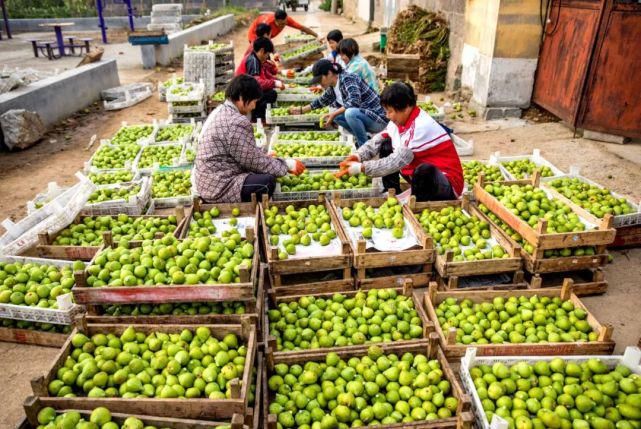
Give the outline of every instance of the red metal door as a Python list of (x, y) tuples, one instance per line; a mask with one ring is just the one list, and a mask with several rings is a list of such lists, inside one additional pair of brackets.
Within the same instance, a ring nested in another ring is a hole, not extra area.
[(545, 29), (545, 37), (540, 53), (533, 95), (533, 100), (538, 104), (568, 123), (574, 124), (578, 110), (587, 70), (597, 31), (599, 18), (602, 4), (600, 0), (553, 0), (550, 10), (549, 19)]
[(609, 3), (603, 19), (586, 85), (585, 95), (582, 99), (582, 104), (576, 127), (609, 133), (634, 138), (641, 138), (641, 49), (638, 44), (641, 39), (641, 3)]

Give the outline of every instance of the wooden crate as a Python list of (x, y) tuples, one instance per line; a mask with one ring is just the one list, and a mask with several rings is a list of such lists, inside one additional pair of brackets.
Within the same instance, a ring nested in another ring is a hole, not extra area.
[(246, 427), (253, 429), (259, 429), (261, 422), (261, 415), (260, 411), (262, 403), (263, 385), (262, 381), (264, 369), (265, 371), (264, 364), (265, 360), (262, 352), (257, 352), (256, 357), (255, 366), (257, 370), (255, 378), (253, 381), (255, 384), (255, 397), (253, 407), (248, 406), (244, 419)]
[[(500, 282), (499, 276), (478, 276), (483, 278), (479, 279), (471, 277), (466, 277), (462, 279), (456, 276), (452, 276), (448, 278), (444, 278), (437, 274), (435, 275), (434, 282), (436, 282), (440, 291), (457, 290), (506, 290), (527, 289), (531, 287), (526, 280), (523, 271), (518, 271), (513, 276), (510, 283), (506, 282)], [(471, 278), (474, 283), (471, 285), (465, 285)]]
[[(55, 245), (54, 242), (62, 230), (51, 232), (44, 231), (38, 235), (38, 243), (36, 250), (38, 256), (46, 258), (90, 261), (103, 246), (77, 246)], [(182, 228), (185, 216), (183, 208), (175, 208), (174, 211), (177, 222), (173, 235), (177, 237)], [(103, 234), (103, 242), (110, 246), (113, 243), (111, 231), (105, 231)], [(128, 216), (132, 218), (166, 218), (170, 215), (141, 215), (139, 216)], [(78, 215), (74, 220), (72, 224), (77, 224), (82, 223), (83, 219), (90, 216)], [(162, 238), (163, 233), (157, 233), (155, 238)], [(142, 243), (140, 241), (131, 241), (132, 244)], [(68, 224), (65, 228), (72, 226)], [(93, 217), (97, 217), (100, 215), (94, 215)]]
[[(265, 331), (264, 336), (266, 339), (266, 358), (269, 366), (279, 363), (285, 363), (289, 364), (305, 360), (312, 360), (321, 359), (330, 351), (338, 353), (366, 354), (369, 347), (375, 344), (382, 344), (380, 343), (367, 343), (360, 345), (355, 345), (339, 347), (333, 347), (330, 349), (314, 349), (290, 351), (277, 351), (277, 345), (276, 338), (270, 334), (267, 312), (270, 307), (276, 307), (279, 303), (296, 301), (303, 296), (290, 296), (272, 299), (268, 301), (265, 311), (263, 325)], [(397, 292), (407, 297), (411, 297), (414, 303), (415, 308), (421, 320), (423, 327), (423, 338), (412, 340), (402, 340), (383, 343), (393, 345), (399, 350), (416, 345), (422, 345), (428, 341), (429, 333), (434, 331), (433, 325), (427, 316), (419, 299), (413, 292), (412, 284), (410, 280), (406, 280), (402, 288), (393, 288)], [(303, 295), (307, 297), (324, 298), (331, 298), (334, 293), (318, 293), (320, 294)], [(349, 298), (354, 296), (361, 291), (342, 292), (342, 294)]]
[[(547, 233), (547, 223), (546, 219), (539, 219), (536, 229), (532, 227), (513, 213), (484, 189), (486, 182), (482, 173), (474, 188), (474, 195), (477, 201), (483, 204), (494, 213), (535, 248), (535, 254), (540, 258), (546, 249), (558, 249), (572, 247), (595, 246), (605, 246), (613, 242), (617, 231), (612, 226), (612, 215), (607, 215), (602, 221), (592, 216), (588, 217), (579, 212), (574, 204), (567, 204), (577, 215), (593, 224), (598, 225), (597, 229), (586, 231), (562, 233)], [(532, 185), (538, 188), (541, 174), (536, 170), (531, 180), (521, 180), (500, 182), (505, 185)]]
[(573, 290), (578, 297), (596, 295), (605, 293), (608, 288), (608, 283), (605, 278), (605, 274), (602, 268), (590, 268), (592, 269), (579, 270), (570, 272), (554, 273), (545, 273), (533, 274), (529, 276), (530, 287), (534, 289), (549, 287), (560, 287), (564, 281), (563, 277), (572, 279), (574, 283)]
[[(352, 263), (350, 245), (341, 224), (332, 215), (332, 209), (325, 197), (321, 194), (317, 200), (310, 200), (271, 202), (264, 198), (260, 210), (260, 216), (262, 228), (261, 240), (273, 287), (274, 293), (278, 295), (295, 295), (309, 293), (317, 293), (321, 291), (340, 291), (353, 289), (353, 282), (351, 272)], [(278, 255), (278, 248), (270, 244), (268, 231), (266, 223), (264, 210), (270, 207), (275, 206), (281, 209), (291, 205), (298, 209), (308, 206), (312, 204), (317, 205), (321, 204), (326, 207), (331, 220), (332, 226), (341, 242), (341, 251), (339, 255), (279, 260)], [(319, 277), (328, 272), (336, 272), (338, 279), (326, 281), (305, 281), (302, 274), (316, 273)], [(289, 285), (286, 277), (294, 277), (295, 281)]]
[[(450, 381), (452, 394), (458, 401), (458, 408), (455, 416), (445, 419), (407, 423), (401, 423), (392, 425), (364, 426), (358, 429), (449, 429), (453, 428), (462, 429), (470, 429), (474, 418), (471, 409), (471, 397), (465, 393), (446, 359), (445, 355), (439, 346), (436, 333), (432, 332), (427, 342), (403, 348), (399, 348), (392, 343), (383, 343), (379, 345), (385, 354), (396, 354), (400, 355), (406, 352), (422, 353), (431, 359), (438, 359), (443, 372), (443, 379)], [(263, 428), (268, 429), (277, 429), (277, 416), (269, 413), (269, 405), (273, 398), (268, 389), (268, 381), (273, 373), (273, 369), (268, 362), (263, 372), (263, 411), (264, 417)], [(315, 361), (324, 361), (326, 354), (319, 354), (313, 357), (303, 357), (288, 364), (298, 363), (303, 367), (306, 362)], [(366, 351), (361, 353), (333, 349), (342, 359), (367, 355)]]
[[(88, 271), (75, 272), (76, 282), (73, 292), (76, 302), (80, 304), (92, 304), (96, 305), (105, 304), (167, 303), (196, 302), (239, 301), (252, 299), (256, 297), (257, 290), (259, 263), (259, 252), (258, 241), (255, 236), (253, 229), (248, 228), (246, 232), (247, 241), (254, 243), (254, 255), (251, 270), (247, 266), (240, 265), (240, 283), (222, 284), (172, 285), (101, 287), (91, 287), (87, 285)], [(99, 251), (94, 258), (100, 254)]]
[[(452, 251), (448, 251), (443, 255), (436, 252), (434, 265), (441, 279), (452, 289), (458, 288), (458, 281), (459, 277), (507, 273), (512, 273), (514, 284), (521, 283), (523, 275), (521, 268), (520, 247), (503, 245), (504, 237), (493, 224), (489, 222), (491, 235), (506, 251), (511, 256), (507, 258), (483, 260), (479, 261), (453, 261), (454, 255)], [(470, 204), (468, 196), (464, 196), (462, 200), (434, 202), (415, 202), (415, 196), (411, 198), (409, 204), (403, 207), (407, 212), (408, 216), (417, 228), (423, 229), (418, 218), (419, 214), (425, 209), (432, 211), (437, 211), (447, 207), (460, 207), (471, 216), (484, 220), (478, 214), (478, 209)]]
[(389, 53), (386, 55), (387, 75), (387, 79), (399, 79), (405, 81), (409, 80), (414, 81), (419, 81), (419, 69), (420, 55), (416, 54), (395, 54)]
[(608, 256), (604, 246), (597, 246), (595, 255), (556, 257), (546, 258), (540, 251), (533, 254), (528, 253), (524, 249), (502, 230), (488, 217), (477, 208), (476, 213), (483, 219), (495, 227), (503, 238), (502, 243), (503, 247), (514, 249), (519, 247), (525, 271), (531, 274), (533, 278), (530, 282), (531, 288), (540, 288), (549, 284), (543, 285), (543, 279), (548, 274), (561, 273), (565, 276), (572, 276), (575, 271), (589, 271), (593, 273), (592, 278), (586, 281), (577, 281), (574, 285), (574, 293), (578, 296), (584, 296), (602, 293), (606, 292), (608, 286), (601, 268), (607, 264)]
[[(431, 266), (434, 254), (431, 238), (420, 228), (416, 228), (416, 223), (412, 221), (407, 211), (403, 210), (403, 215), (409, 227), (417, 237), (419, 244), (411, 249), (400, 251), (379, 251), (366, 248), (366, 240), (358, 240), (355, 244), (345, 232), (345, 234), (353, 253), (353, 266), (356, 272), (357, 288), (382, 288), (398, 284), (398, 278), (407, 278), (411, 279), (415, 287), (427, 286), (431, 276)], [(330, 202), (331, 214), (335, 223), (342, 224), (340, 208), (349, 207), (358, 202), (362, 202), (373, 207), (378, 208), (386, 201), (387, 197), (344, 199), (336, 197)], [(420, 273), (404, 273), (396, 275), (386, 275), (375, 277), (368, 277), (367, 270), (377, 268), (402, 267), (409, 267), (412, 266), (420, 266)], [(394, 193), (390, 190), (388, 197), (393, 197)]]
[(617, 233), (614, 242), (607, 247), (616, 248), (621, 248), (638, 247), (641, 243), (641, 225), (636, 225), (632, 226), (621, 227), (616, 229)]
[[(147, 426), (155, 426), (160, 428), (177, 429), (208, 429), (226, 425), (231, 425), (231, 429), (248, 429), (251, 427), (243, 424), (244, 417), (240, 414), (234, 414), (229, 421), (208, 421), (166, 417), (160, 417), (144, 415), (137, 415), (118, 413), (112, 413), (112, 421), (120, 425), (129, 417), (134, 417), (140, 419)], [(50, 406), (45, 398), (30, 396), (23, 402), (26, 418), (18, 425), (17, 429), (35, 429), (40, 426), (37, 418), (39, 411), (46, 407)], [(56, 406), (52, 407), (60, 413), (71, 411), (78, 411), (84, 419), (88, 421), (92, 410), (60, 408)]]
[[(154, 325), (150, 324), (136, 325), (101, 324), (76, 326), (45, 376), (36, 377), (31, 383), (34, 395), (39, 397), (43, 405), (61, 409), (91, 410), (97, 407), (105, 407), (113, 412), (120, 413), (148, 415), (194, 419), (229, 419), (235, 414), (245, 415), (247, 409), (248, 391), (250, 384), (250, 378), (255, 356), (257, 352), (256, 327), (247, 319), (240, 325)], [(131, 325), (136, 331), (147, 333), (155, 332), (176, 333), (186, 329), (194, 330), (200, 326), (206, 326), (211, 330), (211, 334), (218, 338), (222, 338), (229, 333), (236, 334), (247, 346), (247, 355), (242, 380), (231, 380), (231, 399), (213, 400), (207, 398), (183, 399), (137, 398), (133, 399), (115, 398), (94, 398), (82, 397), (62, 398), (49, 396), (48, 385), (56, 376), (58, 369), (62, 367), (73, 349), (71, 342), (73, 335), (80, 332), (90, 336), (99, 333), (122, 335), (120, 334)]]
[(0, 342), (6, 342), (30, 345), (59, 348), (63, 346), (67, 340), (69, 334), (34, 330), (8, 327), (0, 327)]
[(181, 229), (179, 238), (183, 239), (189, 237), (189, 230), (191, 222), (192, 222), (194, 213), (208, 211), (216, 206), (220, 211), (220, 216), (216, 219), (225, 219), (233, 217), (231, 213), (234, 208), (238, 208), (240, 211), (240, 217), (254, 217), (254, 231), (260, 231), (258, 220), (259, 220), (258, 204), (257, 204), (254, 193), (252, 196), (253, 201), (248, 203), (228, 204), (229, 203), (213, 204), (205, 203), (199, 198), (194, 198), (194, 203), (186, 212), (184, 225)]
[[(612, 332), (612, 327), (600, 324), (572, 291), (572, 281), (568, 278), (562, 288), (536, 289), (504, 291), (454, 291), (438, 292), (436, 284), (431, 284), (428, 292), (424, 293), (423, 300), (426, 312), (434, 324), (442, 348), (448, 358), (457, 358), (465, 355), (467, 347), (476, 347), (478, 356), (518, 356), (551, 355), (587, 355), (610, 354), (614, 351), (615, 343), (611, 340)], [(564, 300), (570, 300), (575, 306), (584, 310), (587, 314), (587, 320), (593, 330), (598, 333), (598, 340), (594, 342), (578, 342), (503, 344), (481, 344), (465, 345), (456, 343), (456, 328), (452, 327), (448, 332), (443, 331), (436, 314), (436, 307), (447, 298), (468, 299), (473, 302), (490, 301), (496, 297), (511, 297), (509, 296), (522, 297), (540, 296), (553, 297), (558, 297)]]

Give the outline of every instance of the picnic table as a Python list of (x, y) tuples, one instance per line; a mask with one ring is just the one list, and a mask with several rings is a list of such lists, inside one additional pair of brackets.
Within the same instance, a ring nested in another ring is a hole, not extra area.
[(53, 27), (55, 32), (57, 44), (60, 56), (65, 56), (65, 47), (64, 40), (62, 32), (62, 27), (68, 27), (76, 24), (72, 22), (62, 22), (60, 23), (43, 23), (38, 25), (41, 27)]

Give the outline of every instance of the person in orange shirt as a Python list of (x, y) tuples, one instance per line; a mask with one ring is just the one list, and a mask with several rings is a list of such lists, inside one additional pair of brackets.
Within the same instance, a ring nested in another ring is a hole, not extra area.
[(256, 30), (261, 23), (268, 24), (271, 28), (270, 38), (273, 38), (280, 34), (286, 26), (301, 30), (303, 32), (318, 38), (318, 34), (309, 28), (299, 23), (292, 18), (288, 16), (284, 10), (279, 9), (275, 12), (273, 12), (262, 14), (255, 19), (249, 28), (248, 39), (251, 44), (257, 37)]

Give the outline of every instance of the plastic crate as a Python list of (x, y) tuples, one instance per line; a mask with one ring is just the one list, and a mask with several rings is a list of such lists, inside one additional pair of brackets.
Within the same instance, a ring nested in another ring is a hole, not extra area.
[[(306, 167), (337, 167), (348, 155), (343, 156), (310, 157), (295, 157), (299, 160), (304, 163)], [(269, 147), (268, 152), (274, 151), (274, 147), (276, 144), (283, 145), (306, 144), (326, 144), (349, 147), (350, 151), (350, 154), (356, 152), (356, 148), (352, 136), (345, 142), (341, 141), (337, 142), (333, 141), (332, 142), (318, 141), (296, 141), (292, 142), (286, 141), (276, 141), (272, 140)]]
[(557, 178), (564, 175), (565, 173), (555, 166), (549, 161), (542, 157), (539, 149), (534, 149), (531, 155), (505, 156), (501, 156), (499, 151), (494, 154), (494, 155), (505, 176), (510, 180), (516, 180), (518, 179), (504, 167), (503, 163), (512, 161), (523, 160), (530, 160), (539, 166), (548, 166), (552, 171), (554, 175), (549, 177)]
[(166, 92), (169, 87), (176, 84), (184, 83), (184, 77), (178, 76), (174, 73), (172, 77), (166, 81), (158, 83), (158, 88), (159, 98), (161, 102), (166, 102)]
[(319, 114), (312, 114), (312, 113), (300, 115), (276, 116), (272, 116), (272, 106), (268, 104), (266, 114), (266, 124), (273, 125), (279, 124), (283, 125), (304, 124), (312, 124), (319, 123), (320, 119), (325, 115), (325, 113)]
[(159, 173), (186, 170), (191, 171), (191, 192), (189, 195), (185, 195), (170, 197), (154, 198), (152, 194), (152, 199), (155, 209), (171, 208), (181, 206), (192, 206), (196, 187), (194, 171), (192, 165), (183, 165), (176, 167), (161, 167), (152, 172), (152, 181), (154, 173)]
[(69, 189), (68, 187), (61, 187), (55, 182), (49, 182), (46, 190), (36, 195), (34, 199), (27, 202), (27, 214), (30, 215), (34, 213), (39, 209)]
[(120, 110), (137, 104), (152, 96), (152, 89), (147, 87), (145, 91), (138, 92), (134, 92), (126, 91), (124, 96), (115, 100), (111, 101), (104, 101), (103, 104), (105, 110)]
[[(610, 190), (611, 195), (617, 198), (626, 200), (630, 206), (637, 210), (633, 213), (618, 215), (613, 215), (613, 226), (616, 228), (631, 226), (641, 224), (641, 202), (635, 203), (629, 197), (623, 196)], [(599, 188), (604, 189), (605, 187), (585, 177), (580, 175), (580, 168), (572, 165), (568, 174), (560, 177), (550, 177), (542, 178), (541, 181), (545, 188), (554, 190), (554, 188), (546, 184), (558, 179), (567, 178), (575, 178), (585, 183)], [(558, 191), (554, 191), (557, 193), (565, 200), (570, 200)], [(577, 206), (583, 210), (578, 204), (572, 203), (573, 205)]]
[(132, 94), (141, 93), (145, 93), (149, 91), (153, 91), (153, 84), (149, 83), (133, 83), (104, 90), (100, 92), (102, 100), (110, 101), (117, 100), (125, 97), (127, 93)]
[[(69, 325), (73, 323), (74, 316), (84, 311), (83, 307), (73, 304), (71, 293), (58, 296), (57, 301), (59, 309), (44, 308), (31, 306), (8, 304), (0, 304), (0, 318), (46, 323)], [(25, 264), (30, 263), (34, 263), (42, 265), (53, 265), (61, 267), (70, 266), (74, 265), (72, 261), (26, 257), (14, 256), (0, 256), (0, 262), (11, 263), (19, 262)]]
[(233, 41), (231, 41), (223, 46), (215, 48), (214, 49), (214, 45), (220, 45), (210, 40), (208, 44), (204, 45), (184, 45), (184, 52), (203, 52), (213, 54), (233, 53), (234, 48)]
[[(275, 126), (273, 130), (270, 140), (271, 143), (280, 142), (301, 142), (314, 141), (314, 140), (300, 139), (282, 138), (280, 137), (307, 132), (305, 131), (281, 131), (279, 126)], [(338, 134), (338, 140), (317, 140), (315, 141), (321, 142), (325, 142), (329, 143), (336, 142), (347, 142), (350, 138), (353, 138), (353, 136), (345, 131), (343, 127), (339, 127), (337, 131), (322, 131), (314, 130), (313, 132), (316, 134), (328, 134), (334, 135)]]
[(147, 136), (140, 138), (135, 142), (138, 144), (145, 144), (153, 142), (153, 136), (155, 131), (156, 125), (155, 123), (149, 124), (150, 123), (134, 124), (130, 124), (125, 121), (121, 122), (121, 127), (112, 137), (109, 141), (111, 144), (118, 145), (118, 143), (113, 141), (117, 134), (126, 128), (131, 127), (147, 127), (151, 126), (153, 128), (151, 132)]
[(204, 102), (200, 101), (195, 104), (182, 106), (180, 105), (176, 105), (173, 103), (169, 103), (168, 108), (168, 112), (171, 114), (197, 113), (205, 112), (205, 107)]
[(183, 136), (177, 140), (172, 141), (170, 140), (157, 140), (161, 130), (165, 128), (175, 126), (169, 122), (163, 120), (158, 126), (155, 135), (154, 133), (154, 138), (153, 145), (160, 144), (173, 143), (177, 143), (186, 144), (192, 141), (196, 134), (198, 130), (197, 125), (195, 121), (190, 121), (193, 128), (192, 132), (188, 135)]
[[(507, 365), (511, 365), (521, 362), (526, 362), (532, 364), (538, 361), (550, 361), (559, 357), (559, 356), (521, 356), (499, 357), (476, 357), (476, 347), (468, 348), (465, 356), (461, 359), (460, 374), (463, 387), (472, 397), (472, 408), (476, 418), (476, 424), (479, 429), (508, 429), (508, 422), (495, 414), (491, 422), (488, 421), (487, 416), (483, 408), (481, 400), (475, 387), (471, 375), (470, 370), (474, 367), (480, 365), (492, 365), (499, 362)], [(612, 356), (608, 355), (598, 356), (560, 356), (566, 364), (570, 362), (581, 364), (589, 359), (599, 359), (608, 367), (613, 368), (619, 365), (623, 365), (630, 369), (634, 374), (641, 374), (641, 350), (637, 347), (627, 347), (622, 356)]]
[[(105, 147), (110, 147), (118, 150), (119, 146), (113, 145), (107, 140), (102, 140), (99, 147), (85, 164), (84, 169), (85, 172), (92, 171), (96, 172), (99, 171), (104, 171), (113, 170), (114, 168), (100, 168), (94, 165), (94, 161), (97, 153)], [(134, 157), (130, 159), (125, 161), (124, 165), (115, 168), (132, 169), (134, 162), (143, 146), (138, 145), (138, 151)]]
[(315, 38), (314, 36), (303, 33), (299, 33), (297, 34), (290, 34), (285, 36), (285, 43), (304, 42), (308, 42), (316, 39)]
[(121, 199), (95, 203), (86, 204), (80, 213), (85, 216), (108, 215), (126, 214), (131, 215), (139, 215), (143, 214), (149, 201), (151, 188), (151, 180), (147, 177), (143, 177), (138, 181), (127, 183), (129, 184), (104, 185), (98, 188), (115, 188), (130, 187), (140, 185), (140, 190), (136, 195), (130, 196), (127, 200)]
[[(185, 82), (185, 83), (174, 85), (167, 89), (166, 96), (167, 102), (179, 102), (200, 101), (204, 100), (205, 90), (205, 85), (201, 82), (197, 83), (193, 82)], [(172, 94), (172, 90), (178, 89), (178, 88), (190, 91), (185, 95)]]
[[(317, 200), (319, 195), (323, 194), (328, 196), (339, 195), (341, 199), (359, 198), (380, 197), (384, 190), (381, 177), (374, 177), (370, 188), (351, 189), (331, 190), (318, 190), (287, 192), (282, 192), (280, 183), (276, 183), (276, 187), (273, 196), (273, 201), (302, 200)], [(319, 171), (310, 170), (308, 174), (313, 175), (323, 174), (328, 171), (333, 173), (339, 170), (317, 170)]]
[(79, 214), (89, 197), (96, 187), (90, 180), (80, 173), (75, 174), (80, 181), (40, 209), (16, 223), (8, 219), (2, 222), (2, 226), (8, 231), (0, 239), (0, 255), (18, 255), (37, 244), (38, 240), (38, 234), (45, 231), (59, 229), (71, 223), (75, 217)]
[[(302, 46), (283, 51), (281, 54), (281, 63), (284, 65), (307, 57), (325, 51), (325, 46), (317, 41), (313, 41)], [(314, 48), (287, 58), (284, 56), (303, 48), (309, 48), (307, 47)]]
[(286, 90), (282, 91), (277, 91), (278, 93), (277, 97), (277, 101), (282, 102), (311, 102), (323, 94), (317, 94), (308, 89), (306, 92), (289, 92)]
[[(207, 119), (206, 112), (199, 113), (195, 114), (190, 113), (188, 114), (171, 114), (168, 119), (168, 122), (176, 124), (185, 124), (190, 123), (193, 121), (199, 122), (203, 122)], [(186, 116), (180, 116), (182, 115), (188, 115)]]

